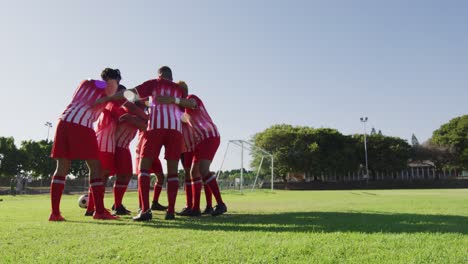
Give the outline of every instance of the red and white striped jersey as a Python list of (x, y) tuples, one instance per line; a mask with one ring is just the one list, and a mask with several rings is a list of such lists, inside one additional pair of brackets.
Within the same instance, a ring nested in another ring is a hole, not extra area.
[(199, 137), (195, 132), (193, 128), (188, 124), (186, 123), (182, 123), (184, 144), (184, 153), (187, 152), (193, 152), (195, 148), (196, 145), (201, 141)]
[(188, 95), (187, 99), (194, 99), (197, 103), (197, 108), (193, 109), (185, 108), (186, 115), (187, 113), (189, 117), (189, 125), (193, 128), (194, 132), (198, 137), (201, 141), (205, 139), (210, 138), (220, 137), (220, 134), (216, 126), (209, 115), (201, 99), (194, 95)]
[(93, 124), (97, 119), (104, 108), (104, 105), (92, 108), (93, 103), (98, 99), (105, 96), (105, 92), (106, 84), (104, 81), (92, 80), (83, 80), (80, 84), (74, 94), (71, 102), (62, 114), (59, 119), (66, 122), (78, 124), (89, 128), (93, 128)]
[(152, 102), (150, 106), (150, 118), (148, 126), (148, 130), (161, 129), (167, 129), (176, 130), (182, 133), (181, 117), (183, 113), (182, 109), (178, 106), (174, 104), (158, 104), (155, 99), (158, 96), (163, 96), (182, 97), (183, 93), (182, 89), (175, 83), (171, 81), (159, 78), (159, 79), (150, 80), (140, 85), (135, 88), (140, 98), (144, 98), (151, 97)]
[(115, 136), (116, 147), (128, 149), (131, 142), (135, 137), (138, 131), (138, 128), (133, 125), (129, 123), (123, 122), (125, 123), (119, 123), (117, 127), (117, 130)]
[(104, 109), (99, 117), (98, 122), (96, 128), (96, 134), (98, 143), (99, 151), (104, 152), (115, 153), (116, 141), (115, 139), (119, 115), (120, 102), (110, 102), (106, 104)]

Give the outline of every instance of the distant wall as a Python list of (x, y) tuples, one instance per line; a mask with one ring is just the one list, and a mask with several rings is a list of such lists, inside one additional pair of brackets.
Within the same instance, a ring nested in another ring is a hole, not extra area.
[[(462, 188), (468, 188), (468, 179), (445, 179), (443, 180), (428, 181), (426, 180), (398, 181), (391, 180), (387, 181), (370, 181), (366, 183), (366, 181), (344, 182), (306, 182), (300, 183), (296, 182), (292, 183), (274, 183), (274, 189), (285, 190), (343, 190), (366, 189), (439, 189)], [(262, 187), (266, 189), (270, 188), (270, 183), (264, 183)]]

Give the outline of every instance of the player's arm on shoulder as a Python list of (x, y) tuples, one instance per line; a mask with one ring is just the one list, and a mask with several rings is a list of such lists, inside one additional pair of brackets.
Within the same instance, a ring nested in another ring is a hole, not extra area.
[(137, 94), (140, 99), (142, 98), (146, 98), (150, 96), (151, 96), (153, 90), (157, 85), (157, 80), (149, 80), (139, 85), (133, 89), (131, 89), (129, 90)]
[(146, 131), (147, 127), (147, 121), (140, 118), (140, 117), (130, 114), (126, 114), (122, 116), (121, 116), (119, 120), (119, 122), (127, 122), (138, 128), (138, 129), (142, 131)]
[(120, 91), (122, 92), (118, 92), (111, 96), (105, 96), (98, 99), (97, 99), (93, 105), (93, 107), (109, 102), (114, 101), (124, 100), (125, 99), (124, 95), (124, 91)]
[(148, 120), (149, 118), (149, 117), (145, 112), (144, 110), (137, 106), (133, 103), (129, 102), (127, 102), (124, 104), (124, 108), (126, 108), (127, 112), (128, 112), (137, 116), (143, 119), (144, 120)]
[(185, 108), (196, 109), (198, 105), (195, 99), (188, 99), (176, 97), (168, 96), (159, 96), (156, 98), (157, 102), (167, 104), (176, 104), (181, 106)]

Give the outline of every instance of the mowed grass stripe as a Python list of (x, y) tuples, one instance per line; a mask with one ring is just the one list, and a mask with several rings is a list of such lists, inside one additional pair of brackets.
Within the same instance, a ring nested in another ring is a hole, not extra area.
[[(128, 216), (116, 221), (96, 221), (83, 216), (84, 210), (77, 206), (78, 195), (63, 195), (62, 212), (68, 221), (61, 223), (51, 223), (47, 222), (50, 204), (48, 196), (4, 196), (0, 206), (0, 263), (113, 263), (117, 262), (126, 263), (468, 263), (468, 190), (454, 190), (404, 190), (322, 191), (277, 191), (273, 193), (260, 190), (253, 192), (225, 192), (224, 197), (230, 213), (221, 217), (179, 218), (173, 222), (163, 221), (163, 212), (154, 212), (155, 219), (149, 223), (133, 223)], [(137, 211), (136, 193), (128, 193), (124, 202), (130, 210)], [(178, 197), (177, 209), (182, 209), (185, 199), (183, 194)], [(107, 193), (106, 205), (112, 204), (112, 193)]]

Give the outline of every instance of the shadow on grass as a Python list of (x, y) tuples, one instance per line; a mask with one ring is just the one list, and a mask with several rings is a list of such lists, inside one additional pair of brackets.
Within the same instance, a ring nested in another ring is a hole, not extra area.
[(468, 234), (468, 217), (462, 216), (436, 215), (401, 214), (364, 213), (356, 212), (289, 212), (285, 213), (263, 214), (227, 214), (217, 218), (212, 217), (190, 218), (179, 217), (174, 221), (167, 221), (157, 218), (150, 222), (142, 223), (132, 222), (129, 217), (123, 218), (117, 221), (97, 221), (87, 222), (71, 221), (71, 223), (88, 224), (119, 225), (128, 225), (158, 228), (169, 228), (199, 230), (214, 231), (268, 232), (351, 232), (374, 233), (451, 233)]

